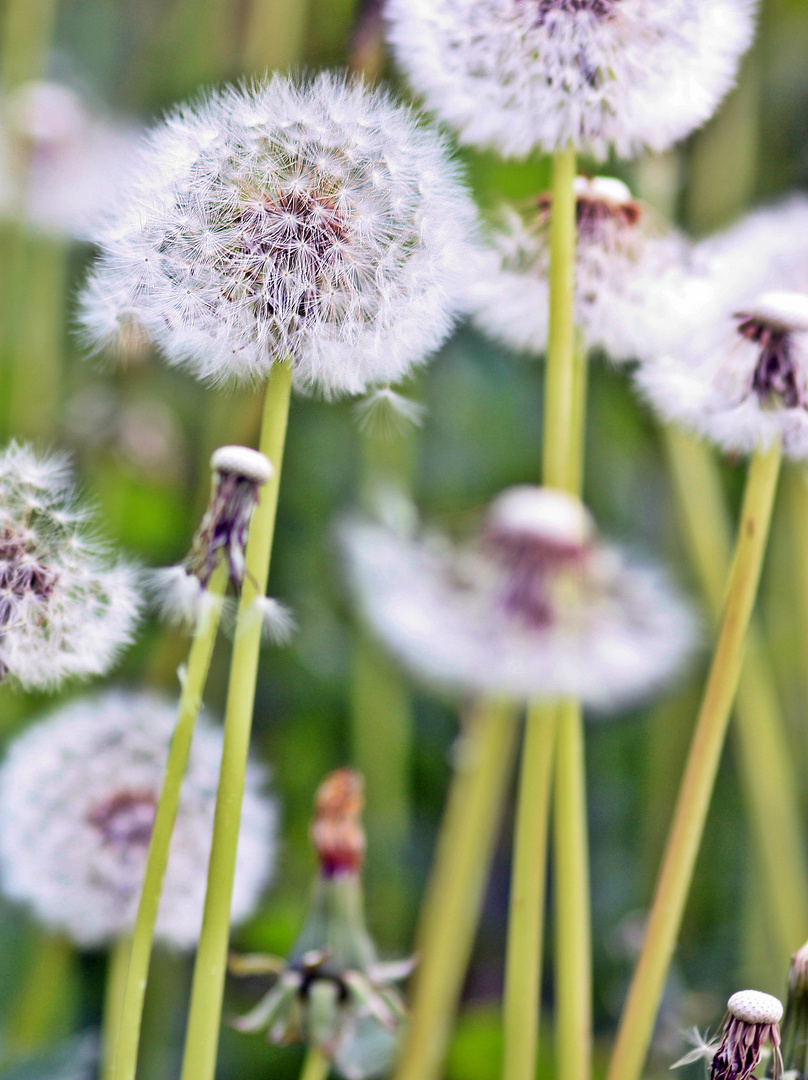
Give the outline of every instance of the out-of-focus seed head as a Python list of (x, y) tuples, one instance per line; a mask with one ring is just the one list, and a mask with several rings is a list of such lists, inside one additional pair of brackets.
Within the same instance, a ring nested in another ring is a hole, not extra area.
[(341, 873), (356, 873), (362, 866), (366, 844), (361, 818), (364, 801), (364, 780), (358, 772), (348, 769), (340, 769), (328, 776), (318, 790), (315, 801), (315, 813), (311, 826), (311, 840), (320, 860), (321, 870), (324, 875), (331, 876)]
[(439, 345), (453, 324), (462, 280), (475, 256), (475, 211), (441, 138), (383, 92), (326, 72), (300, 83), (278, 76), (249, 88), (230, 88), (178, 109), (154, 130), (115, 207), (95, 236), (102, 252), (84, 292), (81, 319), (89, 340), (100, 348), (116, 343), (124, 326), (139, 325), (170, 362), (189, 367), (197, 376), (217, 383), (264, 380), (275, 362), (292, 358), (296, 387), (329, 397), (399, 380)]
[(430, 110), (458, 131), (461, 142), (493, 148), (507, 156), (523, 156), (537, 148), (550, 153), (569, 145), (602, 159), (613, 149), (621, 156), (634, 156), (646, 148), (662, 151), (707, 120), (733, 83), (739, 59), (751, 42), (755, 4), (752, 0), (392, 0), (387, 6), (389, 36), (397, 61)]
[(130, 565), (114, 559), (88, 529), (86, 512), (79, 506), (65, 460), (57, 456), (39, 457), (28, 447), (13, 442), (0, 455), (0, 678), (25, 689), (52, 690), (69, 677), (85, 678), (105, 673), (131, 638), (141, 608), (136, 570)]
[[(0, 772), (0, 878), (5, 895), (27, 905), (49, 929), (64, 932), (82, 946), (96, 946), (129, 931), (133, 925), (169, 746), (176, 720), (176, 703), (151, 694), (115, 691), (74, 701), (34, 725), (13, 742)], [(157, 925), (157, 937), (176, 948), (193, 947), (201, 925), (222, 741), (221, 731), (201, 715), (194, 737), (173, 837)], [(276, 812), (274, 803), (264, 795), (265, 773), (252, 763), (248, 769), (234, 889), (233, 921), (242, 921), (252, 912), (274, 868)]]
[(589, 513), (575, 500), (559, 492), (521, 486), (499, 495), (485, 516), (480, 533), (465, 545), (454, 545), (443, 537), (401, 535), (367, 522), (347, 522), (340, 531), (350, 579), (360, 605), (373, 630), (404, 663), (423, 679), (468, 693), (500, 694), (516, 699), (576, 696), (595, 708), (612, 709), (644, 693), (677, 669), (692, 642), (693, 628), (689, 613), (656, 572), (631, 565), (619, 552), (597, 540)]

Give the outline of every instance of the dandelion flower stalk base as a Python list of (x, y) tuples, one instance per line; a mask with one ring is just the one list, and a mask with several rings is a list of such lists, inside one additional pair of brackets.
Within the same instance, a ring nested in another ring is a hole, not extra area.
[(758, 451), (751, 460), (721, 628), (677, 803), (640, 956), (623, 1013), (607, 1080), (638, 1080), (653, 1031), (657, 1011), (682, 918), (740, 674), (747, 631), (755, 601), (768, 536), (781, 459), (779, 442), (766, 451)]
[(225, 736), (215, 818), (204, 916), (194, 973), (181, 1080), (212, 1080), (215, 1072), (230, 921), (230, 910), (243, 792), (252, 721), (262, 626), (255, 602), (264, 596), (268, 578), (293, 371), (289, 362), (274, 365), (267, 385), (259, 448), (275, 467), (272, 479), (263, 486), (252, 520), (246, 551), (246, 570), (238, 609), (225, 716)]

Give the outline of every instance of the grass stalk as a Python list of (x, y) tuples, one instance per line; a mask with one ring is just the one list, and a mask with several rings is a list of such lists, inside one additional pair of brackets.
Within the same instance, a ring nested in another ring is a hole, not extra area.
[(638, 964), (629, 990), (606, 1080), (638, 1080), (651, 1038), (661, 996), (677, 937), (701, 840), (730, 715), (740, 677), (747, 630), (754, 605), (768, 537), (781, 460), (781, 447), (777, 445), (755, 454), (750, 463), (740, 521), (719, 636), (676, 805)]
[[(220, 619), (220, 607), (212, 603), (199, 621), (191, 647), (179, 705), (179, 715), (172, 739), (148, 853), (144, 877), (132, 940), (131, 956), (124, 990), (123, 1013), (111, 1074), (112, 1080), (134, 1080), (137, 1068), (138, 1050), (147, 980), (162, 887), (196, 720), (201, 704)], [(227, 583), (227, 567), (223, 561), (214, 572), (208, 586), (208, 594), (216, 598), (223, 596)]]
[(540, 977), (547, 866), (548, 829), (557, 710), (554, 704), (533, 704), (527, 711), (524, 745), (522, 751), (515, 829), (513, 863), (510, 891), (504, 997), (504, 1039), (503, 1080), (534, 1080), (538, 1045), (538, 1020), (540, 1009)]
[(440, 1075), (476, 929), (494, 849), (518, 731), (513, 709), (502, 704), (487, 703), (478, 705), (467, 720), (437, 844), (432, 874), (426, 896), (416, 946), (420, 961), (416, 971), (410, 1017), (402, 1050), (394, 1075), (395, 1080), (436, 1080)]
[[(808, 922), (808, 883), (804, 862), (805, 840), (798, 794), (784, 718), (778, 700), (775, 677), (768, 660), (760, 628), (751, 620), (735, 710), (735, 735), (743, 792), (769, 920), (783, 965), (803, 940)], [(711, 448), (675, 428), (664, 428), (663, 437), (689, 554), (702, 592), (716, 624), (720, 620), (731, 557), (731, 536), (719, 474)]]
[(308, 1049), (300, 1076), (300, 1080), (326, 1080), (330, 1070), (330, 1063), (320, 1048), (311, 1044)]
[(252, 517), (246, 552), (246, 571), (238, 608), (225, 713), (224, 744), (217, 797), (203, 921), (195, 965), (181, 1076), (182, 1080), (213, 1080), (218, 1046), (230, 922), (230, 912), (242, 802), (252, 722), (262, 630), (261, 620), (254, 608), (255, 600), (265, 594), (269, 571), (289, 407), (292, 373), (291, 363), (275, 363), (267, 385), (259, 448), (274, 465), (274, 477), (260, 489), (259, 500)]
[(118, 938), (111, 948), (107, 968), (102, 1021), (100, 1080), (111, 1080), (114, 1058), (123, 1011), (123, 997), (131, 946), (131, 937), (127, 934)]

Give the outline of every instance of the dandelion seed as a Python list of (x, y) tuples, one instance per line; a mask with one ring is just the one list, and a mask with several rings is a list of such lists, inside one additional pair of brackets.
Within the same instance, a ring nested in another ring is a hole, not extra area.
[[(176, 716), (176, 703), (151, 694), (114, 691), (72, 702), (22, 734), (12, 743), (0, 774), (0, 880), (7, 897), (26, 904), (49, 929), (65, 933), (82, 946), (96, 946), (129, 931), (133, 926), (152, 828)], [(157, 937), (173, 947), (185, 949), (195, 945), (201, 923), (222, 741), (221, 732), (201, 715), (195, 734), (172, 842), (157, 925)], [(233, 922), (243, 921), (253, 910), (274, 869), (276, 805), (263, 794), (265, 771), (252, 764), (248, 770), (233, 899)]]
[(320, 865), (308, 918), (288, 961), (266, 956), (234, 957), (230, 967), (241, 974), (275, 973), (276, 984), (250, 1013), (236, 1021), (235, 1027), (248, 1033), (266, 1029), (269, 1041), (284, 1044), (300, 1040), (318, 1046), (347, 1080), (360, 1080), (383, 1073), (390, 1066), (405, 1008), (393, 984), (410, 974), (412, 961), (380, 963), (365, 925), (361, 895), (360, 873), (365, 853), (365, 838), (360, 816), (363, 804), (362, 778), (352, 770), (342, 769), (330, 774), (317, 791), (311, 835)]
[(131, 639), (141, 606), (134, 567), (113, 558), (86, 526), (87, 512), (79, 506), (64, 458), (38, 456), (28, 447), (12, 442), (0, 456), (0, 678), (28, 690), (52, 690), (70, 676), (85, 678), (105, 673)]
[(385, 439), (403, 435), (410, 428), (422, 425), (425, 412), (425, 406), (396, 392), (389, 387), (382, 387), (370, 393), (354, 407), (354, 411), (361, 429), (380, 438)]
[(329, 397), (399, 380), (441, 343), (453, 324), (462, 278), (475, 252), (475, 212), (442, 140), (384, 93), (327, 73), (297, 84), (279, 76), (249, 89), (230, 88), (178, 109), (154, 130), (129, 183), (122, 188), (117, 209), (95, 236), (102, 253), (84, 292), (81, 318), (88, 340), (102, 348), (119, 341), (122, 329), (135, 324), (156, 343), (170, 363), (186, 366), (201, 378), (217, 383), (265, 380), (274, 362), (292, 358), (297, 388)]
[(693, 641), (691, 616), (657, 571), (633, 566), (617, 550), (598, 541), (591, 517), (577, 500), (558, 491), (519, 486), (503, 493), (492, 502), (477, 537), (460, 547), (439, 536), (406, 537), (365, 522), (350, 522), (340, 531), (350, 579), (370, 626), (406, 665), (426, 680), (466, 692), (505, 695), (516, 699), (573, 696), (598, 709), (614, 708), (646, 693), (676, 670)]
[(734, 81), (739, 59), (751, 43), (755, 0), (390, 0), (387, 9), (389, 37), (397, 61), (430, 110), (458, 131), (463, 143), (493, 148), (507, 156), (523, 156), (535, 149), (551, 152), (570, 146), (601, 159), (613, 149), (622, 157), (633, 157), (644, 149), (663, 150), (707, 120)]
[[(696, 264), (685, 236), (663, 225), (646, 206), (634, 199), (624, 183), (609, 177), (580, 177), (575, 180), (577, 230), (575, 320), (587, 349), (601, 348), (616, 362), (659, 355), (675, 347), (685, 326), (712, 297), (710, 275)], [(545, 192), (519, 213), (513, 209), (502, 210), (491, 233), (489, 253), (479, 264), (479, 273), (470, 286), (469, 304), (479, 329), (512, 349), (538, 355), (544, 353), (548, 341), (551, 195)]]
[(711, 439), (728, 452), (744, 454), (766, 448), (779, 439), (787, 456), (800, 461), (808, 456), (808, 293), (774, 292), (762, 294), (744, 308), (725, 315), (693, 335), (693, 339), (681, 358), (666, 358), (641, 365), (635, 376), (640, 391), (665, 418), (682, 424)]

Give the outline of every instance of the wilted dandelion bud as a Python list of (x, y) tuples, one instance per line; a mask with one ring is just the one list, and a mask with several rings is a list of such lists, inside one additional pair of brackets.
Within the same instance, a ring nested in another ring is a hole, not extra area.
[[(96, 946), (129, 931), (134, 923), (146, 858), (176, 716), (176, 703), (151, 694), (115, 691), (74, 701), (28, 729), (12, 743), (0, 774), (0, 881), (7, 897), (26, 904), (47, 927), (68, 935), (82, 946)], [(201, 924), (222, 744), (221, 732), (201, 715), (194, 736), (171, 846), (156, 930), (157, 937), (177, 949), (195, 945)], [(263, 794), (265, 771), (252, 764), (248, 771), (234, 889), (233, 922), (243, 921), (253, 910), (275, 866), (275, 804)]]
[(405, 536), (368, 522), (348, 522), (341, 534), (349, 575), (359, 602), (371, 626), (394, 653), (421, 678), (466, 692), (504, 695), (515, 699), (575, 696), (594, 707), (613, 708), (647, 692), (674, 671), (691, 645), (693, 628), (689, 614), (658, 572), (633, 565), (619, 552), (598, 540), (591, 516), (577, 499), (556, 490), (526, 486), (508, 489), (491, 503), (477, 536), (458, 546), (439, 536)]
[(788, 994), (782, 1026), (782, 1056), (785, 1072), (795, 1074), (796, 1080), (804, 1080), (808, 1073), (808, 944), (803, 946), (792, 956), (788, 982)]
[(708, 119), (733, 82), (740, 56), (749, 47), (753, 30), (754, 0), (390, 0), (387, 6), (390, 39), (396, 59), (429, 109), (457, 130), (462, 142), (493, 148), (508, 156), (523, 156), (535, 149), (551, 152), (569, 145), (602, 159), (613, 149), (626, 158), (648, 149), (663, 150)]
[(727, 1003), (728, 1015), (720, 1044), (712, 1059), (710, 1071), (710, 1080), (747, 1080), (759, 1063), (763, 1046), (768, 1042), (771, 1046), (775, 1061), (774, 1076), (782, 1073), (782, 1061), (780, 1057), (780, 1034), (779, 1023), (783, 1016), (783, 1006), (777, 998), (759, 991), (745, 990), (733, 994)]
[(186, 366), (200, 377), (217, 383), (265, 380), (274, 362), (292, 358), (297, 388), (333, 396), (399, 380), (442, 342), (452, 325), (462, 277), (474, 253), (475, 212), (441, 138), (383, 92), (326, 72), (300, 83), (279, 76), (249, 89), (232, 87), (177, 110), (154, 129), (111, 215), (96, 235), (102, 253), (84, 292), (81, 318), (89, 341), (100, 347), (116, 346), (123, 328), (137, 324), (172, 363)]
[(135, 568), (114, 559), (87, 528), (87, 512), (79, 506), (64, 458), (37, 456), (30, 448), (13, 442), (0, 455), (0, 679), (29, 690), (53, 690), (69, 676), (86, 677), (105, 673), (123, 647), (131, 641), (140, 606)]
[(266, 1030), (269, 1041), (283, 1044), (297, 1040), (318, 1046), (347, 1080), (360, 1080), (383, 1073), (391, 1063), (398, 1031), (404, 1016), (403, 1003), (393, 984), (410, 973), (412, 962), (380, 963), (365, 926), (360, 877), (366, 842), (361, 822), (363, 782), (359, 773), (342, 768), (327, 777), (317, 792), (311, 836), (320, 864), (307, 920), (288, 961), (259, 956), (234, 958), (230, 964), (236, 973), (277, 972), (276, 984), (252, 1012), (235, 1023), (241, 1031)]
[(729, 313), (694, 335), (689, 347), (680, 357), (642, 364), (636, 375), (638, 386), (663, 417), (680, 423), (711, 439), (726, 451), (744, 454), (766, 448), (780, 438), (785, 455), (800, 461), (808, 455), (808, 293), (772, 292), (760, 295), (744, 309)]
[[(662, 225), (648, 208), (634, 199), (625, 184), (611, 177), (577, 177), (575, 181), (577, 232), (575, 288), (575, 319), (588, 349), (601, 348), (616, 362), (662, 353), (678, 339), (683, 319), (691, 319), (706, 286), (690, 258), (690, 246), (683, 235)], [(548, 339), (551, 194), (546, 192), (518, 212), (510, 208), (502, 210), (491, 232), (489, 250), (479, 264), (480, 271), (470, 286), (469, 304), (479, 329), (517, 351), (543, 354)]]
[[(225, 446), (216, 450), (210, 459), (213, 476), (210, 504), (193, 539), (191, 550), (182, 564), (154, 572), (151, 579), (152, 590), (162, 611), (169, 619), (194, 624), (210, 604), (221, 603), (221, 598), (211, 597), (207, 590), (213, 572), (223, 559), (227, 564), (229, 580), (237, 590), (242, 586), (245, 572), (245, 551), (250, 521), (259, 496), (259, 488), (271, 479), (274, 470), (268, 458), (260, 452), (241, 446)], [(255, 600), (268, 637), (277, 643), (286, 642), (295, 629), (292, 613), (274, 598), (265, 597)]]

